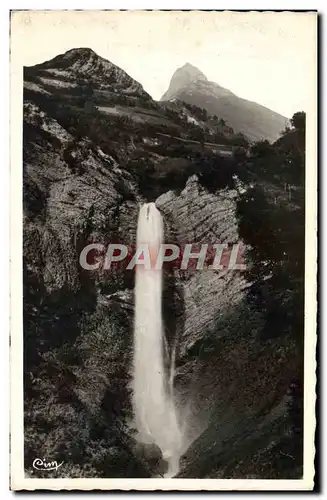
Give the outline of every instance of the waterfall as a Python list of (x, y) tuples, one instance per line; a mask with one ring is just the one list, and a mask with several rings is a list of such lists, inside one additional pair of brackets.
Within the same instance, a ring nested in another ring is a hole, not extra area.
[[(135, 422), (138, 433), (137, 439), (143, 443), (155, 443), (161, 449), (163, 457), (168, 462), (168, 471), (165, 477), (172, 477), (178, 473), (182, 444), (182, 438), (173, 391), (173, 384), (175, 356), (175, 348), (171, 356), (169, 372), (165, 370), (165, 341), (162, 316), (162, 269), (154, 269), (156, 257), (163, 239), (163, 223), (161, 215), (153, 203), (142, 205), (139, 212), (137, 231), (137, 248), (148, 248), (151, 265), (151, 269), (141, 264), (136, 265), (135, 298), (134, 347), (133, 386), (133, 405)], [(143, 254), (144, 263), (146, 259), (146, 249)]]

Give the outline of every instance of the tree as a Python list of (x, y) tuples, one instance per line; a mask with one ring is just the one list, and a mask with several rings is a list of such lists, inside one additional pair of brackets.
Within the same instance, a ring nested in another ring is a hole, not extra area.
[(286, 125), (285, 129), (283, 130), (282, 130), (281, 134), (283, 135), (287, 135), (290, 131), (291, 130), (290, 126)]
[(247, 139), (243, 133), (239, 132), (240, 133), (237, 133), (233, 139), (233, 144), (236, 145), (241, 146), (248, 149), (249, 143)]
[(302, 112), (296, 112), (293, 116), (291, 120), (291, 124), (296, 130), (300, 131), (304, 131), (305, 129), (306, 117), (305, 112), (301, 111)]

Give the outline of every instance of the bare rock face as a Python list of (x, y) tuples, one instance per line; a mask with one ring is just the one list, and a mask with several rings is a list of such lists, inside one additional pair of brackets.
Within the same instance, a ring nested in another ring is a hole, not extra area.
[[(208, 192), (199, 184), (197, 176), (192, 176), (187, 182), (183, 191), (178, 195), (171, 191), (164, 194), (157, 199), (156, 204), (165, 216), (178, 244), (193, 243), (213, 244), (220, 243), (234, 244), (238, 242), (237, 222), (235, 216), (235, 204), (236, 192), (226, 189), (213, 194)], [(242, 299), (245, 282), (239, 272), (226, 269), (218, 272), (204, 267), (204, 270), (195, 270), (186, 276), (177, 270), (174, 278), (179, 282), (183, 291), (184, 303), (184, 323), (180, 338), (179, 351), (181, 356), (213, 326), (218, 314), (224, 314), (224, 312)]]
[(188, 63), (182, 67), (176, 70), (171, 79), (170, 83), (169, 88), (165, 94), (163, 95), (162, 100), (168, 100), (173, 97), (176, 92), (181, 88), (189, 85), (195, 82), (203, 81), (207, 81), (206, 77), (199, 69)]

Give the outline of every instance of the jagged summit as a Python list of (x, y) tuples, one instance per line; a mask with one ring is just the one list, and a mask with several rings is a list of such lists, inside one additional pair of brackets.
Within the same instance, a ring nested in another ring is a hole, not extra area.
[(85, 47), (71, 49), (43, 63), (27, 68), (29, 73), (32, 73), (40, 79), (39, 83), (53, 84), (56, 86), (67, 87), (68, 83), (74, 84), (81, 79), (85, 79), (91, 84), (94, 89), (103, 90), (107, 90), (111, 89), (117, 92), (133, 95), (147, 99), (151, 98), (144, 90), (141, 84), (128, 75), (124, 70), (98, 54), (92, 48)]
[(83, 47), (79, 48), (74, 48), (69, 50), (64, 54), (67, 55), (71, 54), (89, 55), (97, 55), (94, 50), (88, 47)]
[(202, 71), (201, 71), (196, 67), (189, 63), (186, 63), (181, 67), (176, 70), (173, 76), (173, 79), (175, 75), (181, 76), (186, 79), (187, 79), (188, 77), (189, 81), (202, 80), (207, 80), (207, 78)]
[(186, 87), (194, 82), (201, 81), (207, 81), (207, 77), (196, 67), (189, 63), (186, 63), (175, 71), (171, 79), (169, 87), (167, 91), (164, 95), (161, 100), (169, 100), (174, 93), (178, 92), (180, 88)]
[(160, 101), (179, 100), (206, 109), (209, 113), (225, 120), (229, 126), (233, 128), (235, 132), (241, 132), (247, 136), (250, 140), (256, 140), (267, 139), (271, 141), (275, 141), (287, 124), (287, 119), (281, 115), (265, 107), (254, 102), (248, 101), (239, 97), (229, 90), (210, 80), (197, 68), (189, 63), (187, 63), (175, 71), (171, 79), (169, 87), (162, 97)]
[(77, 61), (77, 60), (98, 59), (103, 59), (97, 53), (90, 48), (84, 47), (80, 48), (75, 48), (71, 49), (66, 52), (61, 56), (63, 60)]
[(222, 87), (216, 83), (210, 82), (204, 73), (196, 67), (189, 63), (187, 63), (176, 70), (173, 75), (168, 89), (161, 99), (162, 101), (171, 99), (176, 97), (176, 94), (182, 90), (186, 90), (191, 93), (200, 88), (206, 91), (212, 91), (213, 87), (216, 95), (222, 96), (228, 94), (232, 95), (232, 92)]
[(86, 47), (79, 48), (73, 48), (69, 50), (62, 54), (60, 54), (49, 60), (31, 67), (38, 68), (42, 68), (44, 69), (56, 67), (62, 67), (77, 61), (84, 61), (91, 58), (98, 58), (102, 59), (97, 53), (90, 48)]

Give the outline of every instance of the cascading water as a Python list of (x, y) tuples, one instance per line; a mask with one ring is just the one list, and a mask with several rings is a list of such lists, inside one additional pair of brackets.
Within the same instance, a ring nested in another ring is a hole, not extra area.
[(137, 248), (144, 248), (143, 258), (145, 265), (148, 256), (151, 263), (150, 267), (140, 264), (136, 265), (135, 299), (133, 394), (133, 406), (136, 426), (138, 433), (138, 441), (145, 443), (154, 443), (161, 449), (164, 460), (168, 462), (168, 471), (165, 477), (173, 477), (179, 471), (179, 461), (182, 451), (182, 437), (173, 391), (174, 361), (175, 356), (174, 351), (171, 357), (169, 374), (166, 372), (164, 358), (164, 336), (162, 314), (162, 270), (154, 268), (160, 246), (163, 241), (163, 223), (161, 215), (153, 202), (142, 206), (139, 213), (137, 232)]

